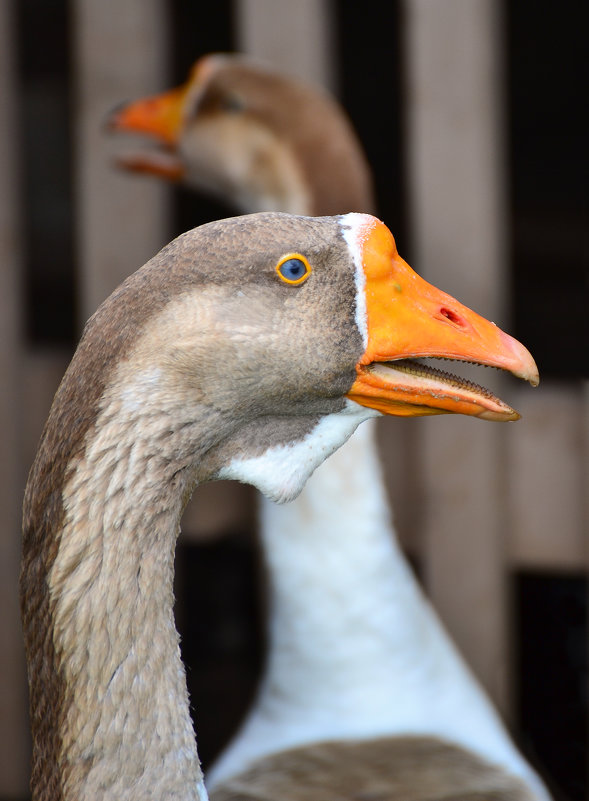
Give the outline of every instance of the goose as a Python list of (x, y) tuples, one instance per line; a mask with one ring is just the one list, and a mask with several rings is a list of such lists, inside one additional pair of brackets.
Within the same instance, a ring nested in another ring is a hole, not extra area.
[(178, 88), (122, 105), (110, 113), (107, 124), (111, 130), (140, 133), (151, 137), (156, 146), (132, 150), (118, 157), (117, 164), (128, 170), (156, 175), (220, 197), (244, 213), (273, 210), (298, 214), (321, 216), (360, 210), (374, 214), (375, 206), (371, 174), (366, 158), (350, 123), (339, 106), (328, 94), (295, 79), (280, 75), (250, 58), (227, 54), (209, 54), (196, 62), (186, 83)]
[(30, 693), (33, 750), (31, 787), (34, 801), (170, 799), (206, 799), (173, 617), (173, 561), (182, 509), (196, 486), (219, 477), (249, 482), (276, 501), (294, 499), (314, 469), (344, 442), (362, 421), (382, 413), (414, 416), (455, 412), (503, 422), (519, 416), (507, 403), (477, 386), (420, 363), (421, 357), (450, 357), (498, 367), (536, 385), (538, 368), (526, 348), (494, 325), (420, 278), (400, 257), (389, 229), (373, 216), (356, 213), (318, 219), (277, 213), (259, 213), (206, 224), (177, 238), (115, 290), (90, 319), (54, 399), (24, 493), (21, 603)]
[[(479, 784), (489, 779), (489, 763), (522, 782), (535, 799), (549, 799), (546, 789), (514, 745), (482, 688), (465, 664), (415, 580), (397, 540), (378, 459), (374, 423), (369, 421), (310, 478), (298, 499), (280, 506), (262, 498), (259, 512), (262, 547), (268, 574), (268, 660), (257, 699), (234, 739), (206, 775), (212, 798), (225, 797), (224, 787), (244, 786), (239, 774), (264, 757), (313, 743), (357, 740), (361, 750), (370, 741), (378, 754), (385, 737), (393, 750), (387, 756), (386, 771), (406, 774), (411, 789), (416, 789), (415, 758), (429, 754), (437, 766), (442, 752), (449, 756), (442, 775), (436, 774), (440, 793), (461, 759), (474, 766), (475, 756), (484, 761), (472, 768)], [(373, 209), (375, 205), (368, 163), (344, 113), (326, 93), (275, 72), (246, 56), (213, 54), (197, 60), (184, 87), (122, 105), (109, 118), (114, 131), (150, 134), (166, 149), (144, 149), (119, 157), (118, 164), (126, 169), (159, 175), (220, 197), (246, 212), (265, 207), (306, 214), (323, 214), (357, 208)], [(325, 798), (326, 785), (312, 793), (308, 786), (306, 798)], [(343, 766), (351, 763), (347, 744), (340, 753)], [(373, 762), (366, 761), (365, 779), (376, 770)], [(271, 166), (259, 175), (255, 168), (258, 163)], [(286, 798), (282, 785), (271, 797)], [(419, 770), (419, 782), (432, 783)], [(273, 756), (273, 764), (279, 765), (284, 756)], [(400, 797), (409, 798), (406, 785)], [(363, 762), (355, 758), (354, 771)]]

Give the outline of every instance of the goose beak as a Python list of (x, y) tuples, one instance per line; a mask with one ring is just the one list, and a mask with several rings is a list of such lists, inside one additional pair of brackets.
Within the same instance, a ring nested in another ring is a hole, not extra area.
[(520, 415), (485, 388), (418, 361), (423, 358), (443, 358), (496, 367), (537, 385), (540, 378), (535, 362), (526, 348), (495, 325), (419, 277), (398, 254), (393, 238), (386, 226), (373, 218), (369, 218), (359, 235), (365, 281), (367, 347), (356, 367), (356, 379), (347, 396), (361, 405), (392, 415), (415, 416), (449, 413), (459, 413), (496, 421), (518, 420)]
[(117, 158), (117, 165), (132, 171), (152, 174), (174, 181), (182, 180), (186, 168), (176, 153), (179, 141), (186, 122), (187, 107), (193, 107), (200, 92), (216, 68), (217, 60), (213, 54), (201, 58), (194, 64), (187, 82), (177, 88), (152, 96), (121, 105), (112, 111), (107, 120), (107, 127), (112, 131), (147, 135), (156, 140), (160, 148), (149, 151), (138, 151)]
[(158, 95), (147, 97), (118, 107), (109, 115), (107, 126), (110, 130), (147, 135), (155, 139), (162, 148), (135, 152), (118, 157), (117, 164), (131, 171), (153, 174), (174, 181), (180, 180), (184, 176), (185, 167), (175, 153), (183, 121), (185, 103), (190, 86), (185, 85)]
[(144, 98), (121, 106), (114, 110), (108, 120), (109, 127), (114, 130), (146, 134), (153, 137), (170, 146), (177, 144), (182, 119), (184, 102), (187, 94), (187, 86), (182, 86), (157, 95)]

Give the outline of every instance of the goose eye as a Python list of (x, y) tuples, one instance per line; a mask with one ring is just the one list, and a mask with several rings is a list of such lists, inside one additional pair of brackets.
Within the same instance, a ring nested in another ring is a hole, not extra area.
[(232, 113), (242, 112), (245, 108), (245, 100), (239, 95), (235, 93), (229, 93), (222, 98), (220, 104), (223, 110)]
[(276, 266), (276, 270), (281, 279), (288, 284), (297, 285), (302, 283), (308, 276), (311, 272), (311, 268), (306, 258), (300, 254), (288, 254), (281, 259)]

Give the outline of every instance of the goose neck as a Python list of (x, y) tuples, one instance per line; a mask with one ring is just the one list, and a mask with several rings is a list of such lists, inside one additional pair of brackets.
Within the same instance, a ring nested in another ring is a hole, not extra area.
[[(184, 801), (205, 801), (206, 797), (197, 752), (173, 612), (174, 551), (183, 506), (194, 484), (189, 443), (196, 433), (189, 426), (150, 414), (148, 404), (135, 403), (122, 414), (121, 405), (127, 402), (119, 397), (106, 401), (95, 426), (87, 432), (83, 454), (70, 460), (61, 492), (61, 527), (54, 534), (51, 558), (45, 553), (47, 596), (38, 603), (46, 620), (46, 632), (37, 638), (34, 621), (26, 625), (33, 704), (34, 771), (32, 783), (37, 799), (125, 799), (166, 798)], [(33, 573), (39, 566), (28, 557), (22, 587), (32, 589)], [(51, 742), (52, 759), (47, 759), (47, 742)], [(47, 685), (47, 671), (52, 673), (50, 689)]]
[(356, 665), (360, 674), (368, 676), (367, 663), (386, 667), (388, 684), (400, 654), (404, 663), (408, 655), (422, 647), (423, 602), (415, 581), (396, 541), (374, 439), (374, 422), (364, 424), (343, 448), (332, 456), (328, 468), (319, 467), (299, 497), (287, 507), (273, 507), (266, 501), (262, 502), (262, 529), (268, 570), (270, 615), (269, 632), (271, 660), (268, 671), (279, 680), (290, 675), (289, 665), (297, 664), (299, 671), (308, 671), (310, 684), (319, 687), (318, 677), (325, 676), (326, 688), (333, 687), (334, 675), (346, 676), (351, 666)]

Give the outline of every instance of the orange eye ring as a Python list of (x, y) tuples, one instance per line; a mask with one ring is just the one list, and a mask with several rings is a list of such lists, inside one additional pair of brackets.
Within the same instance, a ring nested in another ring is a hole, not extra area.
[(291, 285), (300, 285), (306, 280), (311, 273), (312, 269), (306, 257), (299, 253), (290, 253), (283, 256), (276, 265), (276, 271), (280, 279), (284, 282)]

